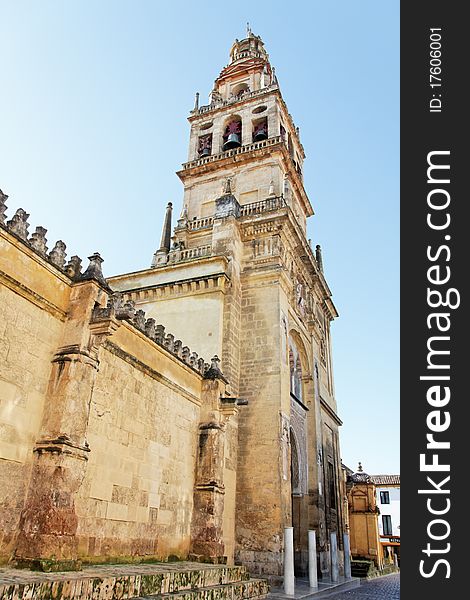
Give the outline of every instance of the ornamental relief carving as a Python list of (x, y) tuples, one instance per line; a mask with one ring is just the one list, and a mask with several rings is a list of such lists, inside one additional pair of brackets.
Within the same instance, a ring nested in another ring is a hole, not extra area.
[(298, 481), (297, 489), (292, 489), (293, 493), (306, 494), (308, 487), (308, 467), (307, 444), (307, 426), (306, 411), (295, 401), (291, 399), (291, 404), (290, 427), (296, 439), (291, 441), (291, 445), (296, 442), (297, 446), (297, 460), (298, 478), (294, 478)]

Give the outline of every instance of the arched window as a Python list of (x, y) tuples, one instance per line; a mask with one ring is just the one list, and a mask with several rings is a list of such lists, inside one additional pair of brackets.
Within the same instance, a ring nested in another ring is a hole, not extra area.
[(239, 83), (232, 88), (232, 94), (235, 96), (240, 97), (244, 95), (246, 93), (250, 91), (249, 85), (246, 83)]
[(293, 339), (289, 337), (289, 355), (290, 377), (290, 392), (297, 400), (302, 401), (302, 369), (300, 356), (296, 345)]

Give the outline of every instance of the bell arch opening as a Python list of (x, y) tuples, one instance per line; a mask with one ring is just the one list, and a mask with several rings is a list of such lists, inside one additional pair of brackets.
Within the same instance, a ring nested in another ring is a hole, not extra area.
[(242, 136), (242, 121), (240, 116), (236, 115), (233, 115), (227, 119), (225, 124), (223, 136), (223, 151), (225, 151), (236, 148), (241, 146)]

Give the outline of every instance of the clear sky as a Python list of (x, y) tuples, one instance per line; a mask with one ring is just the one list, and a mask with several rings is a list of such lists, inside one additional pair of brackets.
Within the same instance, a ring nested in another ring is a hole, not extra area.
[(171, 200), (179, 213), (183, 188), (175, 173), (187, 158), (189, 128), (186, 120), (198, 90), (204, 103), (221, 68), (228, 63), (228, 52), (235, 38), (243, 39), (247, 20), (255, 34), (262, 36), (290, 111), (299, 130), (307, 156), (304, 168), (305, 186), (316, 212), (309, 225), (309, 237), (323, 248), (325, 272), (341, 317), (332, 324), (336, 392), (339, 413), (344, 422), (341, 443), (343, 461), (354, 469), (360, 459), (368, 473), (399, 473), (399, 0), (265, 1), (210, 2), (106, 1), (0, 1), (0, 188), (10, 195), (8, 217), (20, 206), (30, 213), (31, 233), (37, 224), (48, 228), (49, 248), (59, 238), (66, 242), (69, 255), (77, 254), (84, 259), (94, 251), (102, 253), (105, 276), (147, 268), (158, 244), (164, 207)]

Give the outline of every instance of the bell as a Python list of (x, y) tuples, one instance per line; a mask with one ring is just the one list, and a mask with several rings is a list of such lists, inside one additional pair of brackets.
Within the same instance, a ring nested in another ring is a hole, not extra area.
[(253, 141), (256, 142), (261, 141), (267, 139), (267, 132), (265, 128), (262, 128), (258, 130), (254, 136)]
[(225, 151), (231, 149), (236, 148), (241, 146), (240, 138), (238, 134), (234, 133), (230, 133), (226, 141), (223, 146), (223, 150)]
[(205, 147), (206, 148), (203, 148), (201, 153), (200, 154), (201, 157), (205, 157), (210, 155), (210, 151), (209, 148)]

